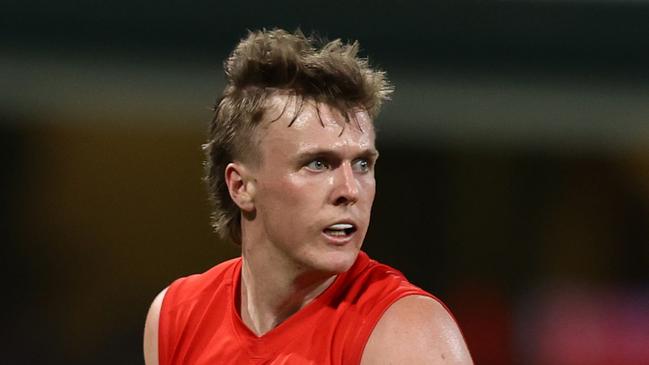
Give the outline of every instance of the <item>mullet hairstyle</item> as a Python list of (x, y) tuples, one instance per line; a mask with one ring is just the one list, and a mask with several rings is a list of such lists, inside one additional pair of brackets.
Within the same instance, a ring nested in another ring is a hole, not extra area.
[(329, 42), (313, 37), (306, 37), (300, 30), (290, 33), (280, 29), (249, 32), (247, 37), (241, 40), (224, 64), (227, 84), (214, 109), (214, 115), (209, 128), (209, 139), (203, 147), (206, 155), (205, 174), (209, 197), (213, 205), (212, 226), (222, 238), (241, 245), (241, 211), (231, 198), (225, 180), (225, 166), (234, 160), (259, 162), (258, 139), (255, 130), (263, 118), (268, 99), (275, 94), (281, 93), (288, 94), (300, 106), (293, 117), (293, 122), (299, 114), (305, 99), (327, 104), (340, 111), (348, 124), (350, 112), (357, 109), (365, 110), (373, 119), (377, 116), (383, 101), (388, 100), (393, 90), (383, 71), (370, 68), (366, 59), (357, 57), (359, 42), (345, 43), (339, 39)]

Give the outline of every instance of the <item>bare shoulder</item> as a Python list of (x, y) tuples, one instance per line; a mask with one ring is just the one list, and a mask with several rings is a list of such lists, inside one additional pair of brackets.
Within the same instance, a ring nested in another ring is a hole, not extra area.
[(370, 337), (363, 353), (361, 364), (402, 364), (407, 363), (411, 365), (422, 364), (473, 364), (465, 342), (455, 321), (443, 305), (432, 298), (417, 295), (404, 297), (391, 305), (378, 322)]
[(158, 328), (160, 312), (162, 304), (167, 288), (166, 288), (160, 292), (153, 301), (147, 314), (145, 325), (143, 346), (145, 365), (159, 365), (158, 354)]

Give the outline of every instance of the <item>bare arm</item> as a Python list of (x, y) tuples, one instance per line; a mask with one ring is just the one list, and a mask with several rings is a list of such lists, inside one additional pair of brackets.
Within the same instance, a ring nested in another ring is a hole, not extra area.
[(370, 337), (363, 353), (361, 364), (407, 364), (411, 365), (424, 364), (438, 364), (469, 365), (473, 364), (468, 349), (457, 325), (445, 308), (438, 302), (431, 298), (420, 296), (408, 296), (397, 301), (387, 310), (377, 324)]
[(143, 344), (145, 365), (159, 365), (158, 352), (158, 328), (160, 311), (165, 293), (167, 289), (165, 289), (158, 294), (150, 306), (146, 319), (144, 331), (144, 339)]

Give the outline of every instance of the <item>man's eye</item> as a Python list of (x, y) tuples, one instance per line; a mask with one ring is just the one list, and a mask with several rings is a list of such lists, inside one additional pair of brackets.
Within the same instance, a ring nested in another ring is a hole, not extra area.
[(370, 167), (370, 164), (368, 160), (364, 159), (360, 159), (355, 161), (354, 162), (353, 167), (355, 171), (361, 172), (365, 172), (369, 171)]
[(327, 164), (323, 160), (319, 159), (317, 159), (310, 162), (306, 165), (309, 169), (316, 170), (316, 171), (323, 170), (327, 168)]

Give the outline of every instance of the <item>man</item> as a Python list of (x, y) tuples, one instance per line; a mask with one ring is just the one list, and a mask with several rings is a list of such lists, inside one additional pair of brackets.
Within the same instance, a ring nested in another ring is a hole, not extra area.
[(207, 180), (214, 207), (213, 223), (217, 232), (241, 246), (241, 257), (221, 264), (204, 273), (175, 281), (154, 300), (146, 320), (144, 347), (146, 365), (207, 364), (472, 364), (471, 359), (458, 327), (445, 307), (433, 296), (407, 282), (399, 272), (368, 258), (360, 249), (369, 224), (375, 190), (374, 167), (378, 157), (372, 120), (392, 90), (383, 73), (369, 68), (366, 61), (357, 57), (358, 43), (344, 44), (338, 40), (316, 47), (317, 42), (300, 34), (274, 30), (251, 33), (238, 45), (224, 65), (229, 82), (217, 104), (206, 149)]

